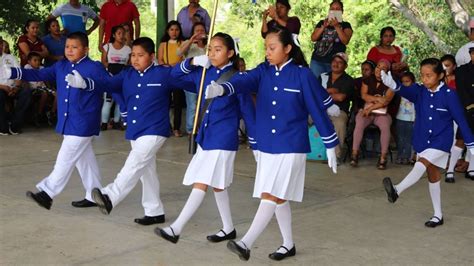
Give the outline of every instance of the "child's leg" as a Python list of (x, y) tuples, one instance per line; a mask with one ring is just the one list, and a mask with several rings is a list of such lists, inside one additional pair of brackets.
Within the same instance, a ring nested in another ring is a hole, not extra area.
[(101, 123), (108, 123), (110, 115), (110, 112), (112, 104), (112, 99), (105, 94), (107, 93), (104, 93), (104, 99), (102, 108)]
[(100, 182), (101, 178), (99, 169), (95, 155), (92, 147), (92, 143), (88, 143), (88, 144), (83, 154), (79, 159), (76, 164), (76, 168), (77, 168), (82, 181), (84, 187), (86, 191), (85, 199), (94, 202), (91, 195), (92, 188), (103, 188)]
[(53, 170), (49, 176), (45, 178), (39, 183), (36, 186), (38, 189), (45, 192), (52, 198), (59, 194), (65, 187), (73, 171), (75, 166), (89, 146), (92, 140), (92, 137), (82, 137), (65, 135), (60, 149), (58, 153), (56, 162)]
[(114, 115), (113, 119), (114, 123), (119, 123), (120, 121), (120, 107), (116, 102), (115, 104)]
[(396, 190), (398, 195), (399, 195), (405, 190), (414, 184), (419, 180), (426, 170), (427, 169), (426, 165), (430, 163), (426, 159), (422, 158), (420, 158), (418, 162), (416, 162), (413, 168), (407, 176), (398, 184), (394, 186)]
[(430, 163), (427, 167), (427, 170), (429, 182), (429, 189), (433, 207), (434, 211), (434, 217), (438, 217), (440, 219), (432, 218), (431, 221), (436, 222), (443, 218), (441, 207), (441, 201), (440, 178), (440, 172), (438, 167)]
[(164, 214), (164, 210), (163, 205), (160, 199), (160, 187), (159, 178), (157, 174), (156, 167), (156, 154), (150, 161), (149, 165), (147, 166), (143, 175), (140, 179), (142, 183), (142, 205), (144, 208), (145, 216), (158, 216)]
[(48, 95), (47, 91), (41, 91), (38, 107), (37, 114), (39, 115), (43, 114), (44, 111), (47, 103), (48, 101)]
[(214, 189), (214, 193), (217, 206), (221, 217), (222, 223), (223, 224), (222, 231), (219, 231), (216, 235), (220, 237), (222, 237), (232, 232), (234, 229), (229, 201), (228, 190), (226, 189), (222, 190), (218, 189)]
[(456, 163), (460, 157), (463, 151), (463, 141), (461, 140), (456, 140), (456, 142), (452, 147), (450, 152), (451, 154), (450, 156), (448, 168), (446, 174), (446, 178), (454, 178), (454, 170)]
[[(292, 221), (291, 210), (290, 205), (288, 201), (283, 202), (285, 203), (279, 204), (278, 204), (275, 210), (275, 215), (277, 219), (280, 230), (283, 238), (283, 242), (282, 246), (286, 247), (289, 251), (294, 245), (294, 244), (292, 236)], [(280, 248), (276, 251), (279, 253), (283, 253), (283, 254), (287, 252), (284, 248)]]
[(134, 141), (131, 141), (132, 149), (123, 167), (113, 182), (102, 189), (102, 193), (108, 195), (109, 198), (113, 206), (115, 206), (122, 201), (135, 186), (144, 173), (146, 168), (155, 157), (156, 153), (166, 140), (164, 137), (148, 135), (140, 137)]

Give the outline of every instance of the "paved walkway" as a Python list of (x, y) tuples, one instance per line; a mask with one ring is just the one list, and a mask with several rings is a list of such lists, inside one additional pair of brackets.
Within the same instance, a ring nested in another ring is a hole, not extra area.
[[(220, 229), (220, 219), (212, 193), (208, 193), (201, 207), (184, 230), (178, 244), (174, 245), (159, 238), (153, 232), (154, 226), (145, 227), (134, 223), (133, 218), (143, 216), (140, 183), (131, 193), (108, 217), (103, 215), (95, 208), (77, 209), (70, 206), (71, 201), (83, 198), (84, 192), (76, 171), (63, 193), (56, 197), (50, 211), (41, 208), (26, 198), (25, 191), (34, 189), (34, 185), (51, 171), (62, 138), (48, 128), (34, 132), (30, 129), (22, 135), (0, 137), (0, 265), (24, 264), (45, 265), (59, 264), (78, 265), (255, 265), (270, 264), (295, 265), (474, 265), (474, 182), (457, 175), (456, 184), (442, 184), (442, 195), (445, 224), (435, 229), (425, 228), (423, 223), (433, 214), (426, 177), (404, 193), (395, 205), (388, 203), (381, 184), (382, 178), (389, 175), (397, 182), (412, 168), (388, 163), (388, 170), (382, 171), (375, 169), (375, 160), (360, 160), (360, 167), (354, 169), (347, 164), (340, 166), (337, 175), (333, 175), (325, 164), (311, 162), (307, 164), (305, 197), (303, 203), (292, 203), (294, 237), (298, 255), (278, 263), (267, 258), (282, 242), (275, 218), (256, 242), (248, 262), (242, 262), (225, 247), (225, 243), (213, 244), (204, 237)], [(187, 138), (170, 138), (158, 154), (158, 168), (162, 190), (161, 195), (166, 211), (167, 224), (176, 218), (191, 189), (181, 184), (184, 173), (191, 156), (187, 154)], [(260, 201), (251, 198), (255, 171), (255, 163), (250, 151), (241, 146), (236, 161), (234, 182), (230, 190), (233, 217), (239, 238), (248, 229)], [(123, 132), (106, 130), (93, 144), (101, 170), (104, 185), (112, 181), (124, 162), (129, 151), (129, 143), (123, 139)]]

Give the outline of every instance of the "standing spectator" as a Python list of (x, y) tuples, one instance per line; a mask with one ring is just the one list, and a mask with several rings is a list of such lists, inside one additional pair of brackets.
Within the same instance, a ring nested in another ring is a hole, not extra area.
[(337, 134), (340, 144), (336, 148), (336, 155), (338, 162), (341, 160), (341, 149), (340, 147), (344, 142), (346, 134), (346, 128), (351, 100), (354, 92), (354, 81), (352, 77), (345, 72), (348, 65), (348, 58), (346, 54), (341, 52), (334, 55), (331, 64), (331, 71), (327, 73), (323, 73), (321, 76), (322, 86), (326, 88), (327, 91), (332, 98), (334, 102), (341, 110), (339, 116), (329, 116)]
[(38, 37), (39, 27), (39, 21), (32, 19), (28, 19), (23, 29), (23, 35), (19, 37), (17, 44), (19, 51), (20, 59), (20, 63), (22, 67), (27, 64), (27, 57), (30, 52), (37, 52), (42, 58), (46, 58), (49, 54), (47, 49), (42, 40)]
[(192, 27), (195, 22), (200, 22), (204, 23), (206, 28), (206, 32), (209, 32), (211, 19), (207, 11), (199, 5), (199, 0), (189, 0), (189, 5), (182, 8), (179, 12), (177, 16), (177, 20), (181, 25), (183, 37), (188, 40), (192, 35)]
[(455, 71), (457, 67), (456, 61), (454, 56), (450, 54), (445, 54), (447, 55), (443, 55), (440, 59), (446, 74), (444, 81), (447, 86), (455, 90), (456, 88), (455, 75)]
[(378, 45), (371, 48), (367, 56), (367, 60), (371, 60), (377, 64), (380, 59), (385, 59), (391, 63), (392, 74), (396, 75), (398, 77), (404, 71), (408, 70), (408, 67), (406, 63), (402, 62), (403, 54), (400, 47), (393, 45), (396, 35), (396, 30), (392, 27), (388, 26), (381, 29), (380, 36), (380, 40)]
[[(335, 18), (328, 18), (319, 21), (314, 30), (311, 36), (311, 40), (315, 42), (310, 65), (313, 74), (319, 77), (321, 73), (328, 72), (331, 70), (331, 61), (334, 54), (341, 52), (345, 52), (347, 46), (352, 36), (353, 32), (350, 23), (343, 21), (339, 21)], [(330, 3), (330, 11), (338, 11), (343, 12), (343, 2), (335, 0)]]
[[(109, 0), (105, 3), (104, 3), (100, 10), (99, 43), (99, 51), (103, 51), (102, 50), (103, 45), (109, 42), (111, 35), (112, 28), (121, 24), (127, 24), (129, 29), (129, 37), (131, 41), (139, 37), (141, 28), (138, 9), (134, 3), (129, 0)], [(134, 23), (135, 29), (133, 26)]]
[[(261, 32), (264, 39), (269, 29), (274, 27), (277, 25), (285, 27), (293, 34), (299, 34), (301, 26), (299, 18), (295, 16), (293, 17), (289, 17), (288, 14), (292, 6), (289, 4), (289, 0), (277, 0), (275, 6), (271, 6), (263, 12), (263, 18)], [(267, 17), (270, 16), (271, 20), (267, 22)]]
[(457, 65), (458, 66), (460, 66), (471, 62), (471, 58), (469, 55), (469, 48), (474, 47), (474, 17), (471, 17), (469, 25), (470, 30), (470, 34), (469, 37), (470, 41), (461, 47), (457, 52), (455, 57)]
[[(61, 17), (62, 24), (66, 34), (70, 34), (76, 32), (82, 32), (88, 35), (94, 31), (98, 27), (99, 23), (99, 19), (96, 13), (88, 6), (81, 4), (79, 0), (69, 0), (69, 3), (63, 4), (54, 9), (50, 15), (49, 15), (48, 19), (54, 18)], [(93, 24), (90, 28), (86, 30), (86, 24), (88, 19), (94, 20)]]
[[(31, 99), (31, 91), (20, 87), (22, 81), (7, 79), (0, 79), (0, 135), (7, 135), (9, 134), (16, 135), (20, 133), (23, 122), (23, 118)], [(3, 40), (0, 36), (0, 68), (7, 67), (19, 67), (17, 60), (12, 55), (3, 53)], [(7, 120), (6, 105), (11, 99), (15, 99), (13, 113), (11, 117), (10, 122)]]
[[(414, 104), (405, 98), (401, 96), (401, 100), (396, 118), (397, 140), (397, 157), (396, 164), (410, 164), (412, 156), (412, 147), (411, 143), (412, 139), (414, 123), (415, 119), (415, 108)], [(405, 87), (409, 87), (415, 83), (415, 75), (411, 72), (404, 72), (401, 76), (401, 82)]]
[(48, 56), (45, 60), (44, 65), (47, 67), (52, 65), (56, 62), (64, 58), (64, 54), (66, 38), (61, 32), (59, 24), (56, 19), (52, 18), (53, 19), (48, 19), (45, 23), (45, 31), (47, 34), (42, 39), (49, 52)]

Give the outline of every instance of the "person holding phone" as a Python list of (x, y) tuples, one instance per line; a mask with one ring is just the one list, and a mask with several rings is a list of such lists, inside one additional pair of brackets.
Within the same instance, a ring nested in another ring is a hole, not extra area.
[[(301, 25), (299, 18), (295, 16), (289, 18), (288, 14), (292, 6), (289, 4), (289, 0), (277, 0), (275, 6), (271, 6), (263, 12), (263, 18), (261, 32), (262, 37), (265, 38), (268, 31), (278, 25), (287, 28), (292, 34), (296, 34), (298, 35), (300, 31)], [(273, 18), (267, 22), (268, 17)]]
[(352, 36), (353, 32), (351, 24), (342, 20), (343, 8), (343, 2), (335, 0), (331, 2), (328, 17), (318, 22), (311, 36), (311, 39), (314, 43), (314, 48), (311, 60), (310, 67), (314, 75), (318, 77), (323, 73), (331, 71), (331, 61), (334, 55), (340, 52), (345, 52), (347, 46)]

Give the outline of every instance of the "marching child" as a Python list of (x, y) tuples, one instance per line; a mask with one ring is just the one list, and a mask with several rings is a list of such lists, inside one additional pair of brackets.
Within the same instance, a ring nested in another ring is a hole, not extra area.
[(52, 66), (41, 69), (4, 68), (0, 69), (0, 77), (30, 81), (56, 81), (57, 87), (58, 119), (56, 127), (56, 131), (64, 136), (53, 171), (36, 186), (40, 192), (34, 193), (28, 190), (27, 195), (45, 209), (50, 209), (54, 198), (64, 189), (75, 167), (77, 168), (87, 194), (84, 200), (72, 202), (73, 207), (90, 207), (95, 206), (91, 194), (93, 187), (101, 187), (99, 170), (91, 143), (94, 135), (99, 135), (101, 99), (100, 94), (88, 91), (71, 89), (64, 77), (73, 70), (89, 76), (103, 74), (108, 74), (100, 63), (91, 60), (87, 55), (89, 49), (87, 34), (79, 32), (74, 32), (67, 37), (65, 51), (65, 59), (60, 60)]
[(454, 133), (453, 128), (453, 119), (458, 124), (471, 154), (474, 147), (474, 137), (465, 117), (462, 106), (456, 92), (444, 84), (445, 73), (439, 59), (429, 58), (422, 61), (420, 65), (420, 70), (422, 85), (414, 84), (408, 87), (396, 83), (393, 79), (390, 72), (382, 72), (382, 81), (386, 86), (395, 91), (408, 100), (414, 103), (416, 112), (413, 140), (413, 146), (418, 155), (418, 160), (409, 174), (398, 185), (393, 185), (389, 177), (383, 178), (383, 184), (387, 194), (389, 202), (394, 203), (402, 192), (417, 182), (426, 171), (428, 175), (430, 194), (434, 211), (434, 215), (425, 223), (425, 227), (436, 227), (444, 223), (441, 207), (440, 174), (439, 168), (445, 168), (447, 163)]
[[(196, 211), (204, 199), (208, 186), (213, 188), (215, 198), (222, 221), (223, 227), (217, 234), (206, 236), (210, 242), (220, 242), (224, 240), (235, 239), (236, 233), (232, 220), (229, 203), (228, 188), (232, 182), (235, 155), (239, 145), (238, 132), (239, 121), (242, 114), (249, 130), (249, 141), (254, 149), (256, 144), (254, 136), (255, 112), (250, 94), (243, 94), (238, 96), (224, 97), (213, 99), (206, 108), (204, 96), (201, 107), (204, 115), (197, 137), (198, 149), (188, 167), (183, 181), (183, 185), (194, 185), (190, 195), (178, 218), (168, 227), (155, 229), (156, 233), (172, 243), (177, 243), (185, 225)], [(172, 74), (173, 78), (189, 81), (194, 83), (196, 90), (199, 88), (203, 67), (208, 68), (205, 79), (204, 85), (209, 85), (213, 81), (220, 81), (227, 80), (238, 71), (239, 55), (234, 41), (230, 35), (223, 33), (217, 33), (212, 37), (209, 47), (209, 58), (205, 55), (198, 56), (184, 61), (180, 64), (174, 67)]]
[(248, 92), (252, 91), (257, 93), (256, 114), (256, 138), (258, 142), (257, 170), (253, 196), (262, 199), (250, 228), (241, 240), (228, 242), (227, 247), (243, 260), (248, 260), (250, 256), (250, 251), (257, 237), (261, 234), (275, 213), (283, 239), (283, 244), (268, 256), (274, 260), (281, 260), (287, 257), (295, 255), (296, 251), (292, 236), (290, 200), (301, 202), (303, 197), (306, 155), (310, 150), (307, 123), (308, 113), (311, 115), (327, 148), (329, 166), (336, 172), (337, 166), (335, 147), (339, 142), (333, 126), (326, 113), (326, 109), (316, 94), (324, 91), (307, 65), (302, 52), (289, 31), (285, 28), (278, 27), (270, 30), (265, 37), (266, 57), (267, 61), (261, 64), (247, 74), (234, 76), (230, 81), (221, 84), (213, 83), (206, 88), (206, 98), (211, 98), (225, 94), (232, 96), (235, 92)]
[(165, 222), (165, 218), (163, 205), (159, 197), (160, 185), (156, 169), (156, 154), (170, 135), (169, 128), (169, 108), (170, 102), (169, 95), (174, 88), (191, 87), (190, 83), (170, 79), (171, 68), (154, 64), (155, 48), (154, 42), (149, 37), (141, 37), (132, 42), (131, 63), (133, 67), (122, 70), (118, 75), (112, 77), (91, 75), (85, 80), (76, 72), (68, 77), (71, 86), (88, 90), (107, 86), (113, 92), (120, 92), (123, 103), (119, 101), (127, 110), (127, 120), (126, 139), (130, 140), (132, 149), (123, 167), (113, 182), (102, 189), (98, 187), (93, 189), (92, 194), (102, 213), (108, 215), (130, 192), (140, 179), (142, 183), (142, 200), (145, 216), (134, 220), (137, 224), (146, 225)]

